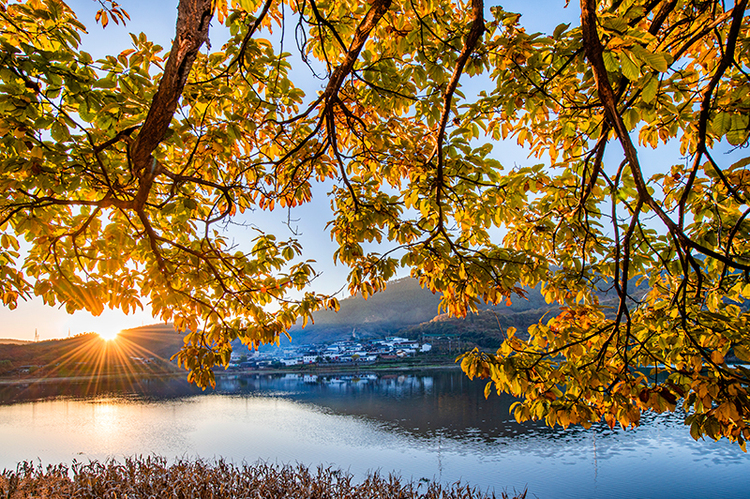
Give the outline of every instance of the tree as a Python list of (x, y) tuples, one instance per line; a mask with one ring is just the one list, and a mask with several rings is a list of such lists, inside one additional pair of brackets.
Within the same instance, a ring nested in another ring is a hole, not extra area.
[[(212, 383), (211, 365), (229, 362), (230, 341), (237, 338), (250, 345), (275, 341), (299, 316), (305, 320), (319, 307), (337, 307), (335, 299), (309, 293), (293, 301), (288, 292), (306, 289), (315, 273), (297, 243), (260, 233), (253, 249), (232, 248), (220, 228), (250, 209), (274, 210), (306, 203), (316, 182), (333, 179), (331, 233), (339, 247), (333, 259), (350, 266), (349, 288), (366, 296), (383, 288), (399, 267), (408, 267), (424, 287), (443, 293), (442, 308), (459, 317), (476, 310), (479, 302), (502, 303), (539, 285), (548, 301), (560, 303), (560, 311), (520, 335), (511, 329), (497, 353), (468, 352), (461, 362), (467, 375), (488, 378), (487, 391), (507, 392), (522, 398), (513, 408), (517, 420), (544, 419), (550, 424), (637, 424), (642, 411), (687, 409), (691, 435), (735, 439), (743, 448), (750, 435), (749, 370), (726, 359), (750, 360), (747, 300), (750, 295), (749, 157), (727, 161), (718, 153), (729, 146), (740, 157), (750, 134), (750, 37), (745, 0), (727, 9), (721, 1), (643, 0), (601, 2), (580, 0), (581, 26), (560, 25), (549, 35), (526, 33), (519, 15), (472, 0), (335, 2), (311, 0), (180, 0), (175, 40), (167, 58), (143, 35), (133, 38), (134, 49), (96, 61), (77, 47), (82, 25), (60, 0), (0, 1), (2, 19), (0, 215), (3, 300), (8, 307), (31, 292), (71, 310), (134, 309), (148, 299), (155, 313), (187, 333), (180, 359), (198, 384)], [(275, 51), (267, 33), (293, 29), (300, 58), (325, 86), (310, 98), (293, 83), (292, 54)], [(505, 168), (495, 155), (504, 140), (524, 145), (538, 164)], [(231, 38), (219, 51), (202, 51), (212, 17), (229, 27)], [(104, 3), (98, 21), (125, 21), (126, 14), (114, 2)], [(608, 310), (597, 299), (602, 289), (617, 294), (618, 307)], [(648, 147), (662, 151), (658, 163), (642, 159)], [(30, 248), (22, 257), (17, 237), (24, 237)]]

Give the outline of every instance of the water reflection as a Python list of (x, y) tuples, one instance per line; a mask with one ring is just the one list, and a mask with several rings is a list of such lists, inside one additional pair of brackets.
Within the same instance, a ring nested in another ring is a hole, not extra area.
[(267, 397), (279, 397), (328, 409), (333, 413), (367, 418), (419, 438), (433, 438), (437, 436), (494, 443), (499, 437), (512, 437), (530, 433), (554, 437), (556, 432), (539, 423), (517, 424), (509, 414), (509, 408), (513, 401), (511, 397), (494, 395), (486, 400), (483, 393), (484, 382), (477, 380), (471, 381), (458, 370), (436, 370), (427, 372), (391, 373), (385, 374), (365, 373), (354, 375), (274, 374), (226, 375), (218, 377), (216, 388), (205, 392), (185, 381), (183, 377), (146, 377), (135, 380), (114, 378), (101, 380), (95, 386), (87, 381), (49, 381), (33, 384), (0, 386), (0, 405), (32, 401), (70, 399), (100, 399), (152, 401), (179, 399), (209, 393), (239, 396), (260, 395)]
[[(174, 377), (108, 378), (93, 384), (88, 381), (65, 380), (0, 386), (0, 405), (47, 400), (95, 400), (104, 422), (108, 407), (128, 401), (158, 401), (187, 399), (192, 396), (218, 394), (245, 397), (251, 395), (282, 398), (314, 406), (338, 414), (368, 419), (391, 431), (400, 432), (418, 439), (450, 438), (487, 445), (508, 445), (507, 438), (520, 439), (531, 436), (533, 441), (550, 440), (564, 445), (578, 438), (587, 438), (593, 433), (604, 439), (619, 432), (597, 424), (588, 433), (579, 427), (550, 429), (540, 422), (516, 423), (509, 412), (513, 397), (492, 395), (487, 400), (484, 396), (484, 380), (470, 380), (458, 370), (435, 370), (426, 372), (342, 375), (292, 374), (238, 374), (218, 376), (215, 389), (204, 391), (187, 382), (183, 376)], [(682, 415), (645, 415), (644, 424), (652, 426), (681, 424)], [(606, 453), (599, 458), (607, 459)]]
[(59, 379), (50, 378), (31, 383), (0, 384), (0, 405), (5, 405), (23, 402), (62, 399), (88, 399), (106, 397), (112, 397), (117, 399), (160, 400), (183, 397), (202, 393), (202, 390), (186, 382), (184, 374), (179, 376), (157, 376), (129, 377), (123, 376), (101, 377), (94, 383), (87, 379)]
[(536, 497), (671, 497), (740, 496), (747, 491), (743, 478), (750, 472), (750, 459), (734, 446), (709, 442), (692, 442), (678, 415), (647, 416), (637, 431), (613, 431), (605, 426), (595, 426), (591, 431), (551, 429), (537, 423), (517, 425), (508, 412), (512, 399), (493, 395), (486, 401), (482, 381), (470, 381), (457, 369), (417, 373), (361, 374), (356, 376), (292, 375), (235, 375), (218, 377), (216, 390), (203, 392), (179, 378), (144, 378), (136, 380), (102, 380), (93, 388), (91, 383), (70, 381), (29, 385), (0, 386), (0, 440), (3, 444), (0, 467), (14, 467), (20, 460), (37, 459), (50, 463), (154, 453), (168, 457), (223, 457), (236, 462), (263, 460), (312, 465), (333, 465), (361, 476), (370, 470), (399, 471), (403, 476), (450, 482), (461, 480), (497, 490), (528, 487)]

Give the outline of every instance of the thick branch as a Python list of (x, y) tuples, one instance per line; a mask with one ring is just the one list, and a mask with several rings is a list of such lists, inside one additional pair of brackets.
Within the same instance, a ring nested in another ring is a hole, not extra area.
[[(463, 50), (459, 56), (452, 76), (444, 95), (442, 112), (434, 154), (437, 154), (436, 202), (438, 209), (441, 228), (443, 223), (442, 200), (442, 189), (444, 184), (443, 157), (442, 149), (448, 120), (450, 115), (452, 100), (465, 66), (485, 30), (483, 15), (483, 0), (472, 0), (472, 22), (470, 30), (466, 38)], [(446, 233), (446, 239), (450, 240)]]
[(459, 56), (452, 76), (444, 95), (443, 102), (443, 108), (438, 133), (437, 144), (438, 154), (440, 154), (450, 113), (452, 99), (465, 66), (472, 53), (476, 47), (485, 29), (483, 18), (483, 0), (472, 0), (472, 22), (470, 30), (466, 38), (463, 50)]
[[(712, 97), (726, 71), (734, 61), (735, 49), (745, 9), (747, 5), (747, 0), (740, 0), (733, 10), (733, 18), (727, 38), (726, 48), (720, 61), (710, 81), (701, 94), (701, 103), (698, 124), (698, 143), (696, 147), (696, 153), (693, 172), (689, 179), (679, 203), (680, 209), (680, 226), (684, 215), (684, 207), (695, 178), (695, 173), (703, 155), (707, 154), (706, 143), (708, 123), (710, 115)], [(742, 198), (725, 178), (717, 166), (716, 170), (719, 176), (724, 182), (727, 189), (739, 202), (743, 202)]]
[(178, 14), (175, 39), (158, 89), (153, 99), (145, 121), (131, 150), (131, 159), (134, 170), (141, 180), (139, 190), (134, 201), (136, 207), (144, 205), (154, 179), (158, 173), (157, 166), (151, 155), (164, 137), (169, 127), (193, 64), (200, 48), (208, 39), (209, 26), (212, 15), (212, 0), (180, 0), (178, 7)]
[(333, 72), (326, 88), (321, 98), (325, 100), (327, 109), (332, 104), (342, 84), (344, 79), (351, 71), (360, 53), (372, 30), (389, 9), (391, 4), (391, 0), (374, 0), (371, 4), (372, 6), (356, 30), (349, 49), (342, 62)]
[(655, 212), (659, 218), (680, 243), (687, 248), (691, 248), (707, 256), (714, 258), (730, 267), (745, 270), (750, 270), (750, 265), (741, 263), (733, 259), (728, 259), (723, 255), (704, 246), (689, 238), (661, 207), (648, 191), (642, 172), (637, 153), (623, 120), (617, 109), (617, 100), (608, 78), (603, 58), (603, 48), (597, 32), (596, 0), (581, 0), (581, 14), (583, 43), (587, 58), (591, 64), (597, 87), (597, 92), (604, 108), (605, 116), (616, 133), (621, 144), (627, 161), (631, 169), (634, 181), (640, 200)]

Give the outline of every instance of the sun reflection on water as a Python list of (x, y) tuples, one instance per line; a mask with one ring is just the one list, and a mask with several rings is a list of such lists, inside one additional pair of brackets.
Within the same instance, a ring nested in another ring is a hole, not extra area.
[(121, 416), (118, 410), (118, 406), (122, 406), (122, 401), (108, 398), (94, 400), (92, 403), (93, 407), (93, 417), (94, 431), (109, 442), (116, 436), (119, 425), (118, 422)]

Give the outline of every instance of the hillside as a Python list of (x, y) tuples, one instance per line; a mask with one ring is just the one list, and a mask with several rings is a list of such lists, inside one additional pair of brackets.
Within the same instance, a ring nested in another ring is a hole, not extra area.
[(118, 341), (122, 341), (132, 346), (135, 351), (139, 351), (144, 354), (140, 356), (154, 356), (169, 360), (172, 355), (176, 354), (183, 345), (183, 335), (177, 331), (172, 324), (154, 324), (121, 331), (118, 337)]
[(440, 296), (421, 288), (415, 279), (405, 278), (388, 283), (387, 289), (371, 296), (365, 300), (359, 295), (340, 300), (340, 308), (339, 312), (321, 311), (314, 313), (314, 322), (303, 329), (298, 325), (289, 330), (295, 344), (318, 343), (325, 341), (329, 342), (351, 337), (353, 330), (359, 338), (375, 338), (393, 334), (405, 327), (430, 320), (437, 315)]
[(465, 318), (451, 317), (447, 314), (438, 315), (429, 321), (400, 330), (399, 334), (409, 339), (423, 339), (429, 335), (454, 335), (464, 343), (472, 347), (477, 346), (484, 348), (498, 348), (505, 338), (504, 332), (511, 326), (519, 330), (518, 337), (525, 337), (525, 331), (529, 326), (538, 322), (552, 307), (537, 309), (521, 311), (516, 313), (503, 313), (491, 308), (480, 310), (475, 314), (470, 314)]
[[(499, 346), (508, 327), (515, 327), (521, 334), (546, 314), (553, 315), (559, 310), (558, 305), (547, 305), (539, 290), (530, 290), (525, 298), (513, 297), (511, 305), (483, 306), (478, 312), (462, 319), (438, 314), (440, 296), (420, 287), (416, 279), (406, 278), (389, 283), (387, 289), (364, 300), (360, 295), (344, 299), (339, 312), (323, 311), (314, 313), (314, 322), (303, 329), (296, 325), (290, 332), (294, 345), (328, 343), (351, 338), (354, 332), (358, 339), (382, 338), (393, 334), (415, 339), (428, 335), (450, 335), (458, 338), (463, 344), (491, 349)], [(62, 361), (81, 369), (91, 363), (90, 359), (81, 360), (82, 355), (89, 355), (102, 349), (102, 340), (93, 334), (66, 339), (35, 342), (0, 343), (0, 375), (24, 365), (58, 365)], [(157, 324), (123, 331), (108, 350), (110, 364), (122, 363), (118, 358), (154, 359), (168, 367), (166, 363), (183, 346), (183, 336), (169, 324)], [(599, 297), (602, 304), (614, 304), (615, 297), (603, 291)], [(236, 341), (232, 344), (238, 353), (247, 353), (247, 347)]]
[(20, 344), (0, 343), (0, 375), (22, 375), (26, 374), (62, 376), (101, 373), (138, 372), (155, 372), (170, 371), (175, 368), (168, 362), (170, 357), (178, 351), (183, 342), (182, 337), (171, 325), (153, 325), (122, 331), (116, 340), (109, 342), (104, 341), (95, 333), (82, 334), (69, 338), (36, 342), (25, 342)]
[[(416, 339), (422, 335), (449, 334), (458, 335), (462, 341), (488, 348), (498, 347), (503, 337), (501, 331), (514, 326), (522, 335), (530, 325), (538, 322), (546, 314), (553, 317), (559, 310), (558, 304), (547, 304), (539, 289), (527, 290), (527, 297), (512, 296), (511, 305), (483, 305), (478, 312), (463, 319), (438, 314), (440, 295), (421, 288), (415, 278), (406, 278), (390, 282), (385, 290), (370, 297), (366, 300), (359, 295), (340, 300), (340, 312), (324, 311), (314, 313), (314, 323), (304, 328), (295, 326), (290, 332), (294, 344), (331, 342), (351, 338), (353, 331), (359, 339), (378, 338), (393, 334)], [(616, 298), (611, 290), (603, 290), (598, 293), (600, 304), (615, 306)], [(648, 289), (643, 286), (634, 288), (633, 295), (641, 295)]]
[[(418, 334), (418, 331), (429, 334), (450, 329), (461, 323), (461, 319), (455, 319), (432, 322), (438, 315), (440, 296), (420, 287), (417, 280), (411, 277), (390, 282), (385, 290), (365, 299), (358, 295), (341, 300), (339, 312), (323, 311), (314, 314), (314, 323), (304, 328), (296, 326), (290, 331), (294, 344), (329, 342), (350, 338), (354, 331), (359, 339), (375, 338), (390, 335)], [(491, 310), (501, 315), (515, 317), (501, 319), (501, 323), (524, 329), (530, 324), (536, 321), (553, 307), (547, 305), (540, 293), (532, 290), (526, 298), (514, 297), (510, 306), (504, 304), (496, 306), (484, 305), (483, 310)], [(475, 328), (480, 326), (490, 335), (491, 330), (497, 330), (497, 320), (494, 313), (480, 319), (472, 315), (467, 319)]]
[(31, 343), (31, 341), (6, 338), (0, 338), (0, 345), (6, 344), (13, 345), (21, 345)]

